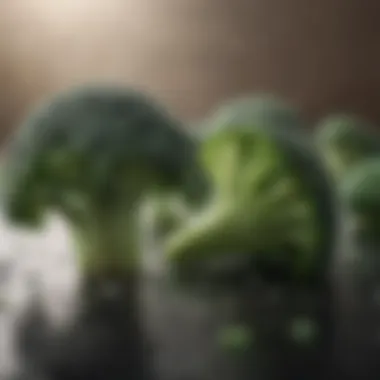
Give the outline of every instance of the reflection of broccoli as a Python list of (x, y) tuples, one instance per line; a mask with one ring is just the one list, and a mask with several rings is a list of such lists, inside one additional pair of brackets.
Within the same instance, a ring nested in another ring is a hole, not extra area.
[(376, 233), (380, 232), (380, 195), (379, 191), (380, 185), (380, 158), (373, 158), (364, 161), (358, 164), (349, 171), (343, 179), (340, 187), (340, 191), (342, 198), (345, 203), (358, 218), (361, 223), (361, 227), (363, 227), (368, 231), (372, 231)]
[(6, 214), (12, 221), (35, 226), (42, 221), (46, 211), (57, 211), (67, 219), (79, 246), (79, 254), (86, 271), (118, 270), (122, 267), (133, 268), (137, 259), (136, 211), (143, 196), (168, 185), (180, 185), (183, 180), (183, 174), (191, 164), (195, 146), (193, 141), (182, 131), (178, 129), (177, 122), (149, 100), (141, 95), (121, 89), (93, 87), (69, 92), (57, 97), (33, 115), (15, 136), (9, 146), (4, 176), (5, 194), (4, 203)]
[[(166, 252), (171, 263), (186, 263), (203, 262), (211, 257), (218, 257), (227, 252), (243, 252), (252, 254), (263, 253), (269, 261), (274, 260), (283, 261), (285, 248), (292, 247), (298, 256), (293, 265), (293, 271), (303, 274), (311, 274), (322, 246), (324, 255), (331, 249), (334, 214), (331, 196), (328, 183), (313, 154), (298, 136), (288, 136), (281, 132), (281, 125), (273, 122), (272, 127), (267, 130), (260, 124), (260, 118), (250, 117), (249, 112), (239, 102), (238, 107), (227, 108), (228, 112), (220, 111), (216, 116), (216, 121), (210, 121), (213, 128), (205, 135), (200, 148), (200, 161), (213, 187), (213, 192), (203, 210), (190, 217), (182, 228), (173, 233), (166, 246)], [(246, 102), (245, 107), (249, 107), (250, 102)]]
[(323, 157), (325, 157), (326, 163), (336, 178), (340, 178), (349, 168), (363, 158), (371, 157), (380, 153), (380, 138), (375, 132), (372, 126), (364, 120), (359, 118), (347, 115), (335, 115), (329, 117), (321, 122), (317, 127), (315, 135), (315, 142)]

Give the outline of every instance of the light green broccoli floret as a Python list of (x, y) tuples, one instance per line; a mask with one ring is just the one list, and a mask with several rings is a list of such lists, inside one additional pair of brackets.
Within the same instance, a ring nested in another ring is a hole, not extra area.
[[(253, 264), (256, 270), (277, 275), (279, 270), (313, 278), (325, 272), (335, 245), (337, 222), (335, 206), (335, 196), (327, 173), (305, 132), (306, 126), (295, 109), (273, 97), (253, 97), (239, 98), (219, 108), (204, 124), (204, 129), (199, 135), (198, 161), (209, 182), (208, 197), (198, 210), (189, 214), (182, 227), (173, 232), (166, 243), (165, 250), (169, 263), (175, 268), (188, 268), (191, 273), (199, 273), (208, 268), (221, 268), (224, 272), (226, 265), (241, 272), (243, 264), (250, 272)], [(215, 262), (227, 264), (220, 265)]]
[(318, 238), (318, 220), (312, 200), (304, 190), (301, 182), (296, 176), (286, 155), (271, 138), (255, 129), (234, 124), (233, 128), (219, 129), (204, 139), (200, 149), (200, 162), (212, 185), (212, 194), (203, 209), (189, 218), (183, 227), (173, 233), (166, 245), (165, 251), (170, 262), (189, 262), (217, 256), (224, 252), (244, 252), (251, 255), (260, 252), (265, 252), (268, 256), (286, 254), (281, 250), (285, 246), (296, 246), (302, 254), (296, 261), (294, 270), (299, 273), (308, 271), (314, 260), (313, 256)]

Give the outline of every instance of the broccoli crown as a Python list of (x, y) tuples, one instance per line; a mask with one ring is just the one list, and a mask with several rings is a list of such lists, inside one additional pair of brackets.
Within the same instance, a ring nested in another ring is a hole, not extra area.
[(85, 272), (98, 273), (135, 270), (139, 262), (139, 245), (138, 210), (142, 201), (153, 193), (186, 187), (190, 179), (196, 177), (193, 165), (197, 142), (181, 130), (179, 123), (150, 99), (136, 92), (118, 88), (95, 86), (68, 91), (55, 97), (30, 116), (15, 135), (8, 146), (3, 183), (4, 206), (7, 217), (16, 223), (35, 227), (43, 222), (47, 211), (59, 212), (67, 220), (77, 246), (78, 259)]
[(357, 215), (371, 223), (375, 222), (377, 225), (380, 220), (380, 195), (379, 191), (380, 185), (380, 158), (373, 158), (371, 159), (365, 160), (354, 166), (346, 175), (343, 179), (340, 185), (340, 192), (343, 200), (348, 207)]
[(212, 118), (207, 124), (211, 132), (215, 129), (229, 128), (234, 125), (238, 126), (245, 125), (252, 125), (253, 120), (255, 123), (255, 127), (265, 129), (283, 130), (290, 131), (302, 129), (305, 124), (297, 109), (291, 105), (273, 96), (254, 96), (242, 97), (229, 102), (217, 109)]
[(126, 199), (133, 193), (138, 196), (142, 183), (160, 179), (164, 183), (175, 183), (180, 182), (186, 167), (190, 167), (196, 143), (185, 134), (176, 121), (150, 99), (136, 92), (118, 88), (95, 86), (86, 88), (72, 90), (57, 96), (41, 107), (26, 121), (10, 142), (6, 165), (6, 204), (9, 214), (21, 219), (35, 219), (40, 211), (45, 207), (64, 207), (67, 212), (68, 203), (73, 203), (80, 195), (97, 205), (111, 205), (112, 201), (118, 202), (122, 198)]
[(380, 153), (380, 138), (371, 124), (365, 120), (355, 116), (349, 115), (333, 115), (320, 122), (316, 129), (315, 136), (315, 141), (318, 148), (325, 157), (327, 163), (333, 171), (338, 176), (343, 173), (352, 165), (362, 159), (376, 155)]
[[(238, 126), (247, 125), (251, 128), (256, 128), (261, 129), (269, 133), (273, 133), (279, 136), (282, 132), (287, 136), (290, 134), (298, 134), (298, 131), (305, 129), (305, 122), (298, 111), (297, 108), (273, 95), (248, 95), (250, 96), (241, 97), (228, 101), (223, 105), (218, 107), (211, 117), (204, 122), (200, 123), (200, 127), (195, 128), (197, 141), (201, 141), (207, 137), (209, 133), (213, 134), (215, 130), (224, 129), (229, 129), (234, 126)], [(206, 183), (198, 180), (197, 188), (200, 200), (204, 199), (209, 190)], [(197, 177), (201, 178), (199, 173)]]
[(200, 150), (200, 161), (213, 186), (213, 192), (208, 204), (202, 212), (190, 219), (184, 227), (175, 233), (169, 241), (166, 250), (169, 260), (176, 261), (195, 259), (201, 261), (205, 258), (227, 252), (243, 252), (254, 255), (264, 254), (267, 260), (283, 261), (285, 253), (284, 248), (292, 247), (292, 254), (298, 257), (291, 257), (294, 273), (303, 274), (310, 274), (310, 270), (319, 270), (333, 249), (334, 241), (332, 229), (334, 217), (334, 202), (328, 179), (311, 149), (302, 138), (295, 138), (294, 134), (287, 135), (279, 129), (268, 129), (256, 127), (256, 120), (243, 118), (241, 124), (239, 119), (232, 119), (231, 123), (222, 123), (209, 132), (202, 142)]

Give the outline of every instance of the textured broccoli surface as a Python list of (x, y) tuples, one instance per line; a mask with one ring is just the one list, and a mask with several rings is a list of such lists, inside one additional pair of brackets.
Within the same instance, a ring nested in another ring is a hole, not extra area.
[(216, 128), (228, 125), (243, 125), (250, 123), (254, 120), (257, 127), (267, 129), (282, 130), (286, 130), (287, 132), (296, 131), (304, 127), (305, 123), (297, 109), (291, 105), (274, 96), (269, 95), (265, 96), (248, 96), (235, 99), (218, 108), (213, 115), (212, 122), (208, 121), (207, 126), (212, 131)]
[(358, 218), (362, 227), (369, 231), (378, 232), (380, 231), (380, 195), (379, 191), (380, 187), (380, 158), (374, 158), (365, 160), (354, 166), (344, 177), (340, 185), (340, 193), (343, 201)]
[(3, 180), (4, 210), (9, 219), (16, 223), (36, 226), (43, 222), (45, 214), (51, 211), (61, 213), (69, 223), (79, 247), (79, 256), (85, 266), (98, 268), (133, 266), (137, 258), (137, 244), (136, 209), (143, 197), (162, 188), (182, 186), (185, 180), (185, 175), (192, 165), (195, 149), (195, 141), (186, 134), (177, 121), (153, 101), (137, 92), (105, 86), (94, 86), (86, 88), (76, 89), (60, 94), (34, 112), (21, 127), (11, 140), (8, 147)]
[(338, 179), (342, 177), (353, 165), (363, 159), (375, 156), (380, 154), (380, 137), (371, 124), (365, 120), (355, 116), (342, 114), (342, 115), (337, 114), (326, 118), (319, 123), (314, 136), (316, 145), (334, 176)]
[(166, 246), (166, 252), (169, 262), (185, 263), (204, 262), (211, 257), (219, 258), (225, 252), (237, 252), (254, 257), (263, 257), (267, 261), (291, 261), (293, 274), (308, 275), (326, 264), (326, 258), (331, 252), (334, 242), (335, 214), (333, 196), (328, 178), (318, 160), (317, 156), (300, 132), (287, 133), (273, 117), (271, 127), (266, 128), (260, 117), (256, 119), (255, 112), (250, 113), (249, 106), (250, 102), (245, 100), (243, 109), (241, 102), (222, 108), (210, 122), (212, 126), (202, 140), (199, 157), (200, 163), (208, 177), (212, 188), (208, 201), (203, 210), (190, 217), (182, 228), (173, 233)]

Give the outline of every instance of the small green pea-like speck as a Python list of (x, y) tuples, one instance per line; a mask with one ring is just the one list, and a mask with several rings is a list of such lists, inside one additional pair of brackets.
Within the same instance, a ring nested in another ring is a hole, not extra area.
[(308, 318), (300, 317), (302, 318), (296, 318), (292, 320), (290, 327), (290, 334), (292, 339), (298, 343), (303, 345), (307, 345), (312, 344), (315, 340), (318, 333), (318, 328), (316, 323), (312, 319)]
[(221, 329), (218, 334), (218, 342), (220, 347), (224, 350), (233, 353), (243, 353), (251, 348), (254, 340), (252, 329), (246, 326), (242, 325), (231, 325), (233, 326), (228, 326)]

